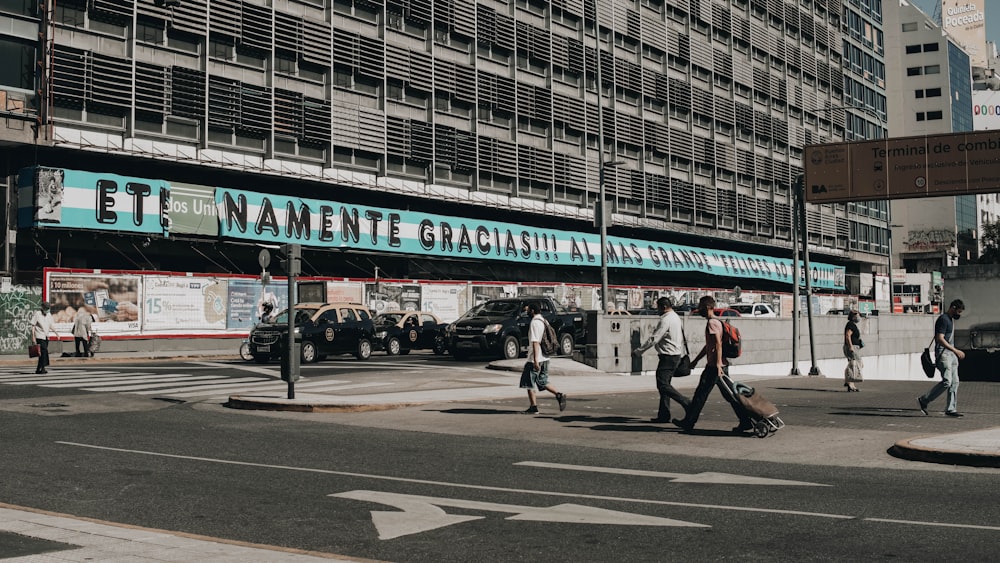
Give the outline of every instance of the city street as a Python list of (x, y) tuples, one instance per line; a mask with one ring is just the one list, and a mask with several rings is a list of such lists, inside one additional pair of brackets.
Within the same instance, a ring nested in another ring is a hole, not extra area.
[[(864, 382), (861, 393), (845, 393), (838, 378), (768, 378), (753, 384), (779, 407), (786, 427), (767, 439), (731, 435), (734, 416), (714, 390), (697, 430), (689, 436), (671, 426), (649, 423), (657, 403), (652, 378), (622, 377), (625, 392), (573, 395), (586, 376), (564, 376), (552, 381), (571, 396), (565, 413), (548, 397), (542, 397), (540, 417), (519, 415), (527, 400), (518, 393), (492, 400), (448, 402), (450, 388), (492, 386), (505, 379), (516, 389), (517, 374), (483, 369), (484, 363), (455, 363), (451, 358), (417, 354), (405, 357), (374, 356), (370, 362), (333, 360), (305, 367), (298, 389), (346, 394), (435, 389), (441, 401), (397, 409), (342, 413), (263, 412), (227, 409), (221, 384), (279, 393), (285, 383), (274, 380), (279, 366), (217, 360), (69, 364), (51, 369), (44, 382), (22, 383), (23, 367), (0, 368), (0, 432), (4, 445), (1, 503), (117, 523), (349, 557), (391, 561), (558, 561), (769, 560), (993, 560), (1000, 533), (1000, 509), (991, 497), (1000, 470), (903, 461), (885, 452), (899, 439), (993, 427), (1000, 421), (1000, 391), (995, 383), (964, 382), (959, 393), (963, 419), (948, 419), (938, 410), (925, 418), (914, 400), (931, 382)], [(13, 535), (0, 532), (0, 555), (15, 544)], [(696, 378), (678, 379), (682, 392), (690, 394)]]

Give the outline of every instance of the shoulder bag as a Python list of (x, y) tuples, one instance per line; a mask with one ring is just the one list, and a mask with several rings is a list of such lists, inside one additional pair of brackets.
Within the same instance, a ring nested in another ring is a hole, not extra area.
[(690, 361), (688, 346), (685, 333), (682, 327), (682, 334), (684, 341), (684, 353), (674, 371), (673, 376), (676, 377), (682, 377), (690, 375), (692, 371), (691, 360)]
[[(927, 378), (933, 378), (935, 374), (935, 363), (932, 359), (930, 349), (930, 345), (923, 350), (920, 358), (921, 362), (921, 366)], [(931, 345), (934, 345), (934, 340), (932, 340)]]

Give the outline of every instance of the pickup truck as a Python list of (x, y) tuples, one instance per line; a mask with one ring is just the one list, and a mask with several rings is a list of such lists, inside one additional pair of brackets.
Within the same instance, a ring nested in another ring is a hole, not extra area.
[(729, 308), (733, 309), (739, 312), (741, 316), (747, 317), (766, 318), (775, 318), (779, 315), (774, 311), (770, 305), (763, 303), (743, 303), (730, 305)]
[(571, 355), (576, 344), (585, 342), (585, 320), (582, 312), (569, 312), (548, 296), (525, 296), (514, 298), (494, 299), (472, 308), (446, 329), (446, 338), (451, 355), (458, 360), (464, 360), (471, 356), (482, 356), (486, 355), (507, 359), (516, 359), (527, 349), (530, 318), (524, 307), (530, 302), (535, 301), (541, 303), (541, 313), (556, 331), (559, 341), (559, 355)]

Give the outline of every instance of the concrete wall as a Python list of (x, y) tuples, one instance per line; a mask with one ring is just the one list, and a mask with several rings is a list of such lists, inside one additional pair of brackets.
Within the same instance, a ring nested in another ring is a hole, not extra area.
[[(928, 346), (933, 336), (934, 315), (886, 315), (863, 319), (859, 324), (865, 346), (862, 350), (865, 378), (889, 380), (925, 380), (918, 358), (924, 347)], [(588, 318), (590, 339), (584, 350), (582, 361), (602, 371), (640, 375), (654, 373), (657, 361), (655, 351), (650, 349), (640, 358), (633, 357), (630, 351), (650, 337), (656, 326), (657, 316), (599, 316), (595, 314)], [(792, 319), (731, 318), (733, 325), (740, 329), (743, 341), (742, 357), (732, 360), (731, 375), (789, 375), (792, 370)], [(842, 350), (846, 317), (838, 315), (814, 316), (816, 366), (825, 377), (841, 378), (846, 364)], [(704, 318), (686, 315), (683, 319), (691, 357), (697, 355), (704, 343)], [(800, 325), (800, 346), (798, 354), (798, 370), (803, 375), (808, 375), (812, 366), (810, 355), (807, 318), (803, 316)]]

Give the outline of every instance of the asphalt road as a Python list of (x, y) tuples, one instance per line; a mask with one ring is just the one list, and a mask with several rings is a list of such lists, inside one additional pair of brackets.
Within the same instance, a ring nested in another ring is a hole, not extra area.
[[(770, 380), (757, 386), (780, 407), (787, 427), (765, 440), (730, 435), (734, 417), (714, 394), (694, 436), (647, 422), (656, 402), (654, 392), (573, 397), (571, 377), (558, 382), (572, 397), (567, 411), (559, 414), (551, 400), (542, 401), (543, 417), (519, 416), (524, 400), (442, 403), (389, 411), (335, 414), (269, 413), (226, 409), (211, 393), (182, 397), (156, 389), (150, 394), (77, 386), (0, 385), (1, 502), (104, 520), (258, 543), (390, 561), (640, 561), (737, 559), (751, 561), (860, 560), (993, 560), (1000, 537), (1000, 508), (993, 493), (1000, 470), (961, 468), (896, 460), (884, 452), (897, 437), (994, 426), (1000, 418), (1000, 395), (990, 383), (964, 383), (960, 393), (968, 416), (959, 420), (919, 415), (912, 398), (927, 385), (902, 382), (866, 382), (863, 393), (840, 393), (838, 381), (804, 378)], [(450, 381), (492, 376), (477, 364), (456, 366), (447, 359), (413, 356), (372, 362), (327, 362), (305, 369), (306, 383), (334, 379), (378, 389), (381, 382), (447, 390)], [(247, 377), (247, 364), (221, 362), (104, 364), (94, 362), (86, 370), (198, 377), (209, 374), (231, 379)], [(18, 375), (5, 367), (0, 376)]]

